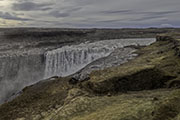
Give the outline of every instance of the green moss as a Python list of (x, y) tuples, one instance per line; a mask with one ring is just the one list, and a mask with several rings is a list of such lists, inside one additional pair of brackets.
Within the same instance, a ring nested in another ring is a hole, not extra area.
[[(151, 90), (149, 89), (152, 89), (163, 88), (168, 80), (170, 80), (174, 78), (174, 76), (169, 75), (157, 69), (153, 66), (140, 66), (142, 67), (137, 67), (134, 69), (129, 69), (127, 70), (132, 70), (127, 73), (129, 74), (120, 74), (114, 75), (110, 77), (109, 76), (107, 77), (104, 75), (105, 80), (97, 81), (89, 81), (85, 83), (85, 88), (89, 88), (91, 90), (95, 93), (103, 94), (110, 93), (114, 93), (130, 91)], [(96, 79), (98, 79), (97, 77)]]
[(14, 120), (15, 118), (19, 118), (24, 117), (27, 119), (28, 119), (32, 120), (33, 115), (39, 114), (42, 116), (40, 117), (44, 116), (40, 114), (43, 112), (46, 111), (46, 112), (59, 106), (63, 105), (64, 101), (64, 100), (67, 96), (68, 90), (70, 87), (67, 81), (70, 78), (61, 78), (51, 81), (43, 81), (32, 86), (25, 88), (23, 94), (18, 97), (11, 102), (7, 103), (4, 104), (0, 106), (0, 120)]
[(153, 120), (180, 120), (178, 119), (180, 115), (180, 90), (176, 90), (178, 91), (173, 92), (169, 97), (165, 99), (158, 105), (157, 106), (154, 112), (155, 114), (153, 118)]
[(114, 96), (110, 97), (106, 96), (97, 97), (99, 96), (93, 97), (86, 97), (81, 96), (74, 99), (69, 103), (63, 106), (63, 109), (59, 110), (57, 116), (52, 119), (57, 120), (151, 120), (153, 117), (154, 108), (162, 101), (165, 99), (167, 99), (172, 92), (170, 91), (161, 90), (157, 90), (155, 91), (150, 91), (132, 92), (125, 94), (121, 94)]

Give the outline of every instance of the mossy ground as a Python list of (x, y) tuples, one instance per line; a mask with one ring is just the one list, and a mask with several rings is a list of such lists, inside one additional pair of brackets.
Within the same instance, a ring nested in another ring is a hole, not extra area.
[(177, 91), (171, 92), (173, 93), (169, 95), (168, 98), (162, 99), (164, 100), (157, 104), (154, 111), (153, 110), (154, 114), (153, 120), (179, 120), (180, 118), (180, 90), (175, 90)]
[[(70, 103), (64, 106), (62, 110), (58, 111), (58, 115), (53, 119), (58, 120), (164, 120), (162, 119), (156, 119), (166, 117), (166, 114), (162, 111), (167, 109), (162, 108), (164, 104), (164, 100), (167, 99), (167, 100), (171, 99), (171, 98), (175, 92), (180, 92), (180, 91), (176, 90), (169, 91), (165, 90), (157, 90), (155, 91), (148, 91), (134, 92), (130, 92), (126, 94), (121, 94), (114, 96), (109, 97), (107, 96), (99, 97), (97, 96), (92, 98), (83, 96), (79, 97), (75, 99)], [(171, 107), (172, 111), (178, 110), (178, 107), (174, 108), (175, 107), (168, 104), (169, 105), (166, 106)], [(176, 117), (177, 113), (178, 115), (180, 111), (176, 112), (174, 116), (170, 115), (175, 113), (171, 113), (170, 112), (169, 116)], [(172, 101), (175, 102), (171, 104), (176, 104), (176, 101)], [(158, 113), (161, 112), (163, 113), (160, 113), (160, 117)], [(160, 111), (159, 109), (163, 109)]]
[(23, 94), (16, 98), (11, 102), (1, 105), (0, 110), (0, 120), (13, 120), (16, 118), (21, 118), (22, 116), (26, 119), (28, 120), (32, 120), (35, 116), (39, 118), (43, 118), (43, 112), (47, 112), (52, 110), (50, 109), (54, 109), (59, 106), (62, 106), (64, 102), (64, 99), (67, 97), (68, 91), (71, 87), (70, 85), (69, 87), (67, 80), (70, 78), (61, 78), (61, 80), (43, 81), (33, 86), (30, 86), (26, 88), (23, 90)]
[(79, 83), (75, 85), (70, 85), (68, 81), (72, 78), (71, 77), (61, 78), (54, 78), (54, 80), (44, 81), (28, 87), (23, 90), (23, 94), (11, 101), (0, 106), (0, 120), (71, 120), (180, 120), (180, 90), (176, 89), (169, 89), (176, 80), (177, 88), (180, 75), (180, 58), (177, 54), (179, 46), (174, 42), (167, 40), (164, 41), (159, 41), (147, 47), (142, 48), (138, 51), (139, 57), (124, 64), (123, 65), (98, 71), (95, 71), (90, 74), (90, 80)]

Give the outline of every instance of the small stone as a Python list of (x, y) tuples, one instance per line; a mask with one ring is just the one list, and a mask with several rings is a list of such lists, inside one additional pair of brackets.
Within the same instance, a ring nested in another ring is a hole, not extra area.
[(155, 98), (154, 96), (153, 101), (158, 101), (159, 100), (156, 96)]
[(72, 77), (69, 81), (69, 84), (73, 84), (73, 85), (78, 83), (79, 80), (73, 77), (73, 79)]
[(108, 93), (107, 96), (110, 97), (113, 95), (110, 93)]
[(151, 114), (153, 117), (155, 113), (153, 110)]

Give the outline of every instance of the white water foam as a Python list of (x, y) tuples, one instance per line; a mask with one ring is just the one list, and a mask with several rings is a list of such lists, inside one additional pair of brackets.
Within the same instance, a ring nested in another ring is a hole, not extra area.
[(82, 43), (78, 45), (65, 46), (61, 48), (56, 49), (51, 51), (46, 52), (45, 55), (46, 62), (45, 65), (45, 74), (44, 78), (48, 78), (54, 76), (67, 76), (72, 74), (78, 71), (90, 63), (100, 58), (105, 57), (111, 54), (115, 49), (125, 47), (123, 46), (136, 45), (148, 45), (154, 42), (156, 40), (153, 38), (147, 38), (143, 39), (123, 39), (109, 40), (105, 40), (91, 43), (85, 42), (87, 43)]

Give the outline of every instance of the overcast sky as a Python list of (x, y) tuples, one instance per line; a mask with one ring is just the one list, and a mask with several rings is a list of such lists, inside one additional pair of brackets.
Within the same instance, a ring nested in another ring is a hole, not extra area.
[(90, 28), (100, 28), (98, 27), (105, 28), (103, 27), (110, 28), (135, 27), (180, 27), (180, 0), (0, 0), (0, 27), (67, 27)]

